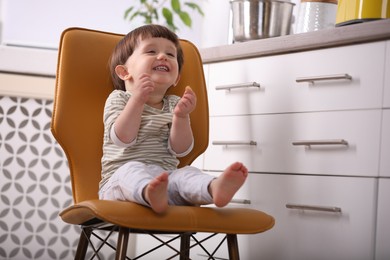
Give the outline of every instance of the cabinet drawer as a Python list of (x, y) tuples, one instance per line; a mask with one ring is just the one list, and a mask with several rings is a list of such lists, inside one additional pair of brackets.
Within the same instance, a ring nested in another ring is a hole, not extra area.
[[(367, 111), (348, 111), (332, 112), (245, 116), (211, 117), (210, 122), (210, 142), (204, 158), (204, 167), (208, 170), (223, 170), (230, 162), (241, 161), (246, 164), (250, 171), (259, 172), (346, 175), (377, 176), (379, 171), (380, 131), (381, 110), (369, 110)], [(307, 142), (332, 142), (336, 140), (336, 144), (321, 144), (306, 145), (292, 144), (299, 141)], [(337, 144), (340, 139), (345, 141), (349, 144)]]
[[(250, 174), (247, 181), (242, 188), (243, 192), (252, 203), (246, 207), (254, 208), (266, 212), (274, 217), (276, 221), (274, 228), (264, 233), (247, 236), (239, 236), (241, 259), (258, 259), (259, 255), (263, 259), (283, 260), (287, 259), (291, 260), (312, 259), (320, 260), (337, 259), (353, 259), (360, 260), (373, 259), (375, 230), (375, 202), (377, 187), (376, 178), (340, 177), (284, 175), (255, 174)], [(286, 204), (305, 206), (313, 206), (330, 211), (296, 209), (287, 208)], [(332, 211), (331, 208), (340, 209), (341, 212)], [(234, 207), (238, 205), (230, 204)]]
[[(370, 108), (377, 108), (382, 106), (382, 99), (384, 80), (385, 42), (374, 43), (280, 55), (243, 60), (210, 64), (208, 90), (211, 115), (238, 115), (268, 113), (336, 110)], [(309, 78), (319, 76), (339, 75), (348, 74), (353, 79), (315, 81), (314, 84), (305, 82), (297, 83), (296, 80), (303, 77)], [(260, 87), (239, 84), (249, 82), (257, 82)], [(230, 90), (225, 89), (232, 86)], [(230, 84), (238, 84), (234, 86)]]

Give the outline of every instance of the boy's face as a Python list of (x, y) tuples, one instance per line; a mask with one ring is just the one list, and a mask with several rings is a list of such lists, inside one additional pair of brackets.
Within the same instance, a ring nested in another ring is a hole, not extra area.
[(141, 75), (148, 74), (158, 90), (164, 93), (171, 86), (177, 83), (179, 76), (179, 71), (177, 59), (177, 50), (173, 42), (164, 38), (147, 38), (139, 41), (138, 45), (131, 56), (128, 59), (125, 64), (130, 77), (130, 81), (139, 79)]

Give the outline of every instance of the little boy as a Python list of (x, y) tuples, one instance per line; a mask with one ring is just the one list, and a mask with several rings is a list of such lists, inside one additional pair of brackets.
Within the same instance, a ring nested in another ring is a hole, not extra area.
[(180, 71), (184, 61), (183, 53), (176, 35), (165, 27), (157, 25), (145, 25), (132, 31), (123, 38), (115, 48), (111, 57), (110, 66), (113, 82), (116, 88), (107, 99), (104, 110), (104, 138), (102, 164), (102, 179), (100, 183), (99, 195), (100, 199), (133, 201), (152, 208), (157, 213), (163, 213), (169, 205), (201, 205), (214, 203), (217, 207), (222, 207), (228, 204), (237, 191), (245, 181), (248, 174), (247, 168), (240, 162), (233, 163), (217, 178), (202, 172), (196, 167), (188, 166), (178, 169), (179, 160), (177, 158), (185, 156), (192, 150), (194, 141), (191, 128), (189, 115), (194, 109), (196, 105), (196, 96), (190, 87), (186, 88), (182, 98), (172, 95), (165, 95), (168, 89), (175, 86), (180, 78)]

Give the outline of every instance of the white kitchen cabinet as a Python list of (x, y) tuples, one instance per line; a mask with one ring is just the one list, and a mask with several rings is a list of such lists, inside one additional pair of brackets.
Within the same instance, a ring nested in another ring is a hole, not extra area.
[[(385, 42), (372, 43), (311, 51), (234, 61), (209, 64), (209, 73), (208, 90), (210, 105), (210, 115), (231, 115), (318, 111), (372, 108), (382, 107), (385, 57)], [(335, 76), (342, 76), (346, 74), (350, 76), (351, 80), (347, 79), (316, 81), (312, 83), (305, 82), (297, 83), (296, 79)], [(261, 87), (244, 84), (257, 82)]]
[(384, 260), (389, 259), (390, 253), (389, 240), (390, 242), (390, 225), (389, 221), (390, 217), (390, 209), (389, 205), (390, 191), (390, 178), (380, 178), (379, 182), (378, 203), (378, 213), (377, 227), (376, 232), (377, 230), (376, 243), (376, 249), (375, 260)]
[[(253, 172), (270, 172), (281, 173), (314, 174), (361, 176), (378, 176), (379, 168), (378, 164), (380, 153), (380, 132), (381, 110), (365, 110), (363, 111), (348, 111), (312, 113), (300, 113), (265, 115), (241, 116), (211, 117), (210, 126), (210, 143), (204, 158), (204, 169), (209, 170), (223, 170), (229, 162), (242, 161)], [(304, 145), (311, 141), (314, 145)], [(318, 145), (314, 142), (325, 142)], [(335, 142), (335, 144), (326, 144), (329, 142)]]
[[(243, 188), (244, 192), (238, 195), (251, 200), (249, 207), (265, 211), (274, 216), (276, 221), (274, 228), (262, 234), (239, 236), (240, 250), (241, 259), (252, 259), (295, 260), (307, 259), (326, 260), (330, 259), (347, 260), (351, 259), (358, 260), (374, 259), (374, 251), (376, 206), (375, 201), (377, 190), (377, 180), (373, 178), (318, 176), (281, 175), (260, 174), (250, 174), (249, 179)], [(286, 208), (287, 204), (299, 206), (315, 206), (328, 211), (297, 209)], [(337, 212), (338, 208), (342, 212)]]
[[(241, 259), (359, 259), (390, 259), (388, 245), (390, 230), (386, 221), (390, 216), (390, 208), (387, 202), (390, 188), (390, 106), (390, 41), (379, 41), (369, 43), (230, 61), (216, 62), (207, 64), (210, 117), (210, 142), (203, 159), (205, 169), (217, 175), (233, 161), (242, 161), (249, 169), (251, 173), (248, 180), (236, 195), (233, 202), (251, 201), (250, 205), (231, 203), (229, 207), (252, 207), (266, 212), (275, 217), (276, 223), (274, 228), (262, 234), (239, 236)], [(311, 210), (310, 205), (315, 208), (342, 209), (338, 212)], [(320, 76), (336, 76), (342, 79), (317, 81)], [(290, 202), (294, 208), (285, 208)]]

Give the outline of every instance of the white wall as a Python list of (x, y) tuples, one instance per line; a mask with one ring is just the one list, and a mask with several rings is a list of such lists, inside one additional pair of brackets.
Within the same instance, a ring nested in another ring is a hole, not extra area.
[[(0, 36), (4, 45), (30, 46), (44, 48), (57, 48), (60, 35), (64, 29), (75, 26), (120, 33), (124, 34), (136, 27), (142, 24), (142, 20), (130, 22), (123, 19), (124, 12), (132, 2), (139, 2), (134, 0), (115, 0), (115, 2), (107, 0), (30, 0), (0, 0), (0, 20), (3, 24), (2, 37)], [(229, 36), (229, 31), (230, 5), (229, 0), (199, 0), (199, 5), (201, 5), (205, 14), (204, 18), (197, 13), (192, 13), (193, 23), (192, 29), (185, 27), (179, 20), (177, 23), (180, 29), (178, 33), (180, 37), (191, 40), (201, 48), (216, 46), (230, 43)], [(296, 3), (300, 0), (291, 0)], [(299, 8), (297, 4), (295, 11)]]
[[(2, 19), (4, 24), (2, 42), (6, 45), (26, 46), (30, 47), (49, 48), (57, 49), (61, 32), (68, 27), (85, 27), (87, 28), (125, 34), (136, 27), (142, 24), (142, 20), (130, 21), (124, 19), (124, 11), (129, 7), (132, 2), (137, 2), (139, 1), (119, 0), (112, 1), (106, 0), (33, 0), (3, 0)], [(192, 30), (188, 29), (179, 21), (176, 23), (182, 27), (179, 33), (200, 43), (201, 15), (193, 14), (194, 25)]]

